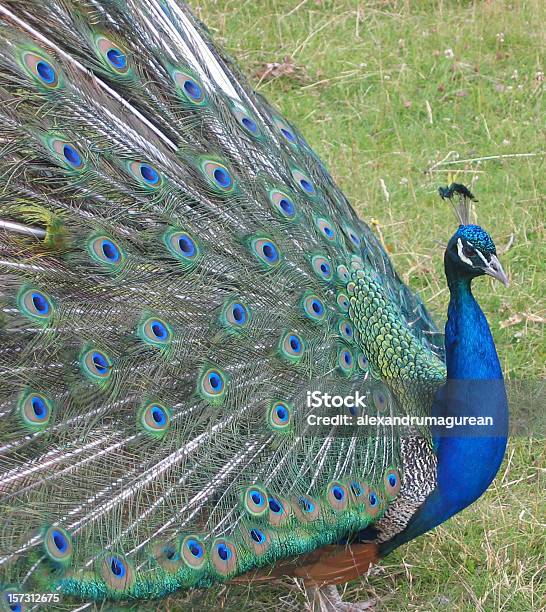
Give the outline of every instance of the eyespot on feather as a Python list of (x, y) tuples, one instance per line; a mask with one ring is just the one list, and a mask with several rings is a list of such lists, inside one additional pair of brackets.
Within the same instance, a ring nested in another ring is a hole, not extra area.
[(152, 549), (152, 555), (159, 566), (169, 573), (173, 573), (179, 570), (183, 564), (179, 553), (176, 547), (170, 543), (162, 542), (157, 542)]
[(311, 258), (311, 263), (313, 270), (317, 276), (323, 280), (327, 281), (331, 280), (333, 275), (332, 266), (329, 260), (324, 256), (320, 255), (316, 255)]
[(315, 225), (323, 237), (330, 242), (334, 242), (336, 240), (337, 234), (335, 229), (333, 225), (330, 221), (326, 219), (318, 216), (315, 220)]
[(53, 305), (50, 297), (44, 291), (24, 286), (23, 285), (18, 294), (16, 300), (19, 311), (24, 315), (43, 325), (50, 320), (54, 313)]
[(250, 314), (246, 305), (236, 300), (229, 300), (225, 305), (222, 311), (220, 319), (222, 324), (234, 331), (241, 331), (248, 326), (250, 319)]
[(50, 400), (43, 394), (32, 391), (26, 391), (21, 396), (18, 402), (18, 413), (23, 425), (34, 431), (42, 429), (46, 427), (50, 421), (53, 410), (53, 406)]
[(196, 76), (189, 71), (185, 71), (174, 69), (171, 74), (177, 90), (183, 101), (193, 106), (204, 106), (207, 102), (207, 96), (202, 84)]
[(283, 358), (293, 363), (299, 362), (304, 355), (305, 347), (303, 340), (296, 332), (287, 332), (281, 339), (279, 346), (280, 353)]
[(83, 170), (85, 163), (84, 156), (76, 145), (56, 135), (47, 136), (44, 141), (48, 148), (64, 167), (70, 170)]
[(396, 468), (391, 468), (386, 471), (384, 478), (385, 491), (389, 500), (394, 499), (398, 494), (400, 492), (401, 484), (400, 472)]
[(341, 264), (337, 266), (336, 270), (337, 280), (343, 284), (344, 285), (346, 285), (350, 280), (350, 275), (348, 269), (345, 265)]
[(377, 516), (382, 507), (382, 501), (375, 489), (370, 488), (365, 498), (365, 506), (367, 514), (373, 517)]
[(262, 137), (262, 132), (259, 127), (255, 116), (243, 106), (237, 103), (233, 102), (231, 104), (231, 110), (234, 117), (241, 128), (254, 139), (258, 139)]
[(291, 145), (295, 147), (298, 143), (298, 140), (293, 130), (288, 124), (288, 123), (281, 118), (277, 116), (273, 117), (273, 121), (280, 134), (282, 135), (283, 139)]
[(353, 479), (349, 481), (349, 489), (352, 500), (357, 505), (365, 506), (367, 497), (369, 492), (369, 488), (367, 484), (357, 479)]
[(213, 159), (201, 158), (199, 162), (199, 166), (207, 182), (213, 187), (216, 192), (224, 194), (231, 194), (235, 189), (236, 183), (232, 173), (224, 164), (217, 160)]
[(361, 248), (360, 247), (362, 242), (355, 229), (349, 226), (345, 225), (343, 228), (344, 233), (348, 239), (350, 244), (357, 249)]
[(198, 570), (203, 568), (207, 560), (207, 552), (204, 542), (201, 537), (195, 534), (189, 534), (182, 538), (180, 545), (180, 554), (181, 558), (186, 565), (192, 569)]
[(274, 209), (284, 218), (292, 221), (296, 215), (296, 206), (292, 197), (280, 190), (276, 189), (271, 189), (268, 194), (269, 199)]
[(140, 427), (146, 432), (152, 436), (158, 438), (162, 438), (171, 426), (172, 416), (170, 409), (158, 402), (149, 402), (140, 407), (137, 417), (137, 421)]
[(112, 239), (106, 236), (97, 236), (91, 238), (87, 244), (87, 249), (92, 259), (101, 264), (117, 268), (119, 268), (124, 261), (124, 255), (118, 244)]
[(328, 485), (326, 497), (329, 504), (335, 511), (343, 511), (348, 507), (350, 499), (347, 489), (343, 483), (337, 481), (333, 481)]
[(326, 314), (326, 310), (322, 301), (315, 295), (311, 293), (306, 293), (303, 297), (301, 302), (303, 310), (307, 318), (313, 321), (318, 322), (324, 322)]
[(269, 531), (257, 526), (243, 526), (241, 529), (241, 534), (248, 547), (252, 549), (254, 553), (258, 556), (265, 554), (271, 545), (271, 534)]
[(163, 179), (159, 171), (152, 165), (148, 163), (137, 161), (132, 161), (127, 164), (127, 167), (131, 175), (143, 186), (150, 189), (157, 189), (162, 185)]
[(336, 300), (337, 305), (340, 311), (346, 314), (349, 310), (350, 303), (348, 298), (346, 294), (342, 293), (339, 293)]
[(285, 524), (289, 520), (291, 513), (291, 507), (288, 501), (278, 496), (269, 496), (268, 499), (269, 512), (268, 519), (270, 524), (275, 527), (279, 527)]
[(309, 496), (305, 495), (301, 495), (293, 498), (292, 505), (293, 511), (297, 518), (304, 522), (311, 522), (317, 519), (320, 515), (320, 507), (318, 502)]
[(214, 403), (221, 402), (226, 392), (227, 382), (225, 375), (222, 371), (216, 368), (207, 368), (201, 375), (199, 381), (199, 391), (202, 397)]
[(118, 75), (127, 75), (129, 72), (129, 64), (126, 50), (119, 44), (102, 35), (98, 35), (95, 39), (95, 43), (98, 56), (106, 67)]
[(256, 237), (251, 239), (250, 244), (251, 251), (256, 258), (268, 268), (274, 268), (280, 263), (281, 257), (279, 249), (273, 240), (263, 237)]
[(339, 322), (338, 328), (339, 332), (342, 338), (347, 341), (350, 342), (354, 340), (354, 331), (352, 326), (347, 320), (343, 320)]
[(243, 496), (243, 506), (247, 512), (253, 516), (257, 517), (265, 515), (269, 511), (267, 490), (257, 485), (252, 485), (245, 490)]
[(48, 89), (56, 89), (61, 83), (59, 72), (54, 63), (49, 57), (41, 52), (28, 50), (22, 52), (21, 57), (22, 64), (26, 72), (37, 82)]
[(111, 360), (107, 354), (99, 350), (92, 348), (83, 352), (80, 358), (80, 365), (83, 372), (88, 378), (95, 382), (104, 382), (111, 377), (113, 365)]
[(116, 553), (106, 555), (98, 560), (98, 573), (106, 584), (109, 590), (114, 592), (129, 591), (133, 584), (135, 578), (133, 569), (124, 556)]
[(360, 370), (367, 373), (369, 369), (369, 364), (367, 359), (364, 353), (360, 352), (357, 358), (357, 364)]
[(293, 168), (292, 171), (292, 177), (296, 185), (300, 191), (309, 197), (313, 197), (317, 195), (316, 189), (310, 177), (306, 174), (297, 168)]
[(237, 551), (234, 544), (229, 540), (225, 538), (216, 538), (212, 544), (211, 551), (211, 557), (212, 563), (217, 572), (223, 576), (227, 576), (235, 572), (237, 568), (238, 558)]
[(172, 340), (173, 332), (169, 324), (157, 317), (147, 317), (140, 323), (138, 330), (138, 335), (145, 343), (157, 346), (166, 346), (170, 344)]
[(275, 401), (268, 410), (267, 417), (268, 425), (274, 430), (278, 432), (287, 432), (292, 429), (293, 421), (293, 409), (287, 402)]
[(194, 265), (200, 257), (201, 253), (199, 246), (193, 237), (186, 231), (172, 229), (165, 232), (163, 238), (164, 244), (165, 244), (173, 256), (186, 266)]
[(390, 396), (388, 390), (384, 387), (377, 387), (373, 389), (372, 396), (374, 404), (376, 410), (380, 412), (384, 412), (389, 406), (390, 402)]
[(56, 526), (51, 526), (45, 531), (44, 538), (44, 549), (46, 554), (50, 560), (59, 565), (65, 566), (69, 565), (73, 554), (73, 548), (72, 539), (69, 533), (63, 528)]
[(3, 588), (0, 592), (0, 610), (4, 611), (4, 610), (12, 612), (27, 612), (28, 608), (22, 603), (13, 601), (17, 598), (19, 598), (21, 591), (21, 587), (9, 587), (7, 588)]
[(346, 376), (351, 375), (354, 369), (354, 359), (352, 354), (350, 350), (344, 348), (339, 351), (338, 356), (338, 365), (342, 373)]

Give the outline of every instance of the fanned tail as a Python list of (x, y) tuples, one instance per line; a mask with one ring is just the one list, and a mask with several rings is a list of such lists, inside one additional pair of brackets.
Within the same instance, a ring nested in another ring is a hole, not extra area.
[[(406, 406), (388, 378), (425, 376), (434, 385), (443, 377), (441, 338), (422, 303), (402, 284), (373, 233), (361, 222), (299, 132), (253, 92), (185, 7), (171, 0), (150, 1), (6, 1), (0, 8), (0, 172), (4, 183), (0, 197), (0, 373), (3, 383), (0, 393), (0, 585), (7, 589), (48, 589), (88, 600), (161, 597), (180, 588), (206, 586), (298, 554), (310, 553), (378, 520), (398, 496), (411, 490), (398, 437), (390, 426), (380, 427), (367, 437), (343, 437), (333, 427), (319, 436), (308, 423), (307, 390), (346, 396), (364, 392), (368, 414), (428, 413), (429, 398), (412, 397)], [(396, 342), (403, 347), (401, 364), (390, 370), (389, 355)], [(359, 291), (366, 292), (363, 310), (354, 301)]]

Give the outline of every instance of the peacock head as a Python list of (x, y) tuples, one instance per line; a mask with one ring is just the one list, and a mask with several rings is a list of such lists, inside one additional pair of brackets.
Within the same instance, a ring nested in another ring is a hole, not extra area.
[(489, 234), (479, 226), (471, 224), (461, 225), (449, 241), (445, 255), (446, 266), (448, 265), (455, 270), (458, 276), (472, 278), (486, 274), (502, 282), (506, 286), (510, 285), (508, 279), (497, 257), (495, 244)]

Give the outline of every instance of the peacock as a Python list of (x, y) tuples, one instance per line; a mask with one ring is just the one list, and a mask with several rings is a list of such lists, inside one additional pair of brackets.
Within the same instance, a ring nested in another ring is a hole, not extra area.
[[(224, 582), (270, 581), (286, 575), (303, 579), (317, 610), (361, 609), (341, 601), (335, 586), (359, 576), (395, 548), (432, 529), (475, 501), (492, 482), (503, 458), (507, 436), (507, 402), (501, 369), (488, 324), (470, 288), (473, 279), (486, 274), (508, 285), (490, 234), (470, 221), (471, 191), (456, 184), (439, 192), (454, 204), (460, 224), (446, 246), (444, 261), (450, 298), (445, 335), (440, 332), (418, 296), (401, 281), (380, 241), (355, 212), (299, 130), (257, 94), (184, 3), (175, 0), (2, 0), (0, 7), (0, 569), (1, 610), (88, 609), (105, 605), (130, 605)], [(308, 401), (315, 394), (360, 400), (337, 408)], [(482, 426), (472, 427), (457, 417), (469, 417)], [(343, 426), (325, 417), (345, 416)]]

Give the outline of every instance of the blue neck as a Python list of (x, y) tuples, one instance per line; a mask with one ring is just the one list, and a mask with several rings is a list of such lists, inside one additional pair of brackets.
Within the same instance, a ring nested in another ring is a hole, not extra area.
[[(486, 319), (471, 290), (471, 278), (455, 276), (446, 264), (446, 272), (450, 294), (450, 300), (448, 308), (448, 317), (445, 329), (445, 338), (447, 377), (451, 380), (503, 380), (502, 372), (493, 339)], [(478, 410), (478, 414), (483, 415), (483, 410)], [(472, 409), (472, 405), (466, 408)]]
[(501, 367), (489, 327), (482, 311), (471, 292), (471, 278), (458, 276), (446, 260), (446, 274), (450, 291), (450, 299), (445, 335), (447, 382), (438, 394), (431, 413), (435, 416), (454, 417), (492, 417), (494, 426), (479, 427), (464, 425), (435, 436), (434, 441), (438, 459), (437, 486), (412, 518), (406, 529), (381, 547), (382, 554), (388, 554), (391, 550), (440, 524), (475, 501), (487, 488), (494, 478), (501, 464), (506, 446), (508, 422), (508, 408)]

